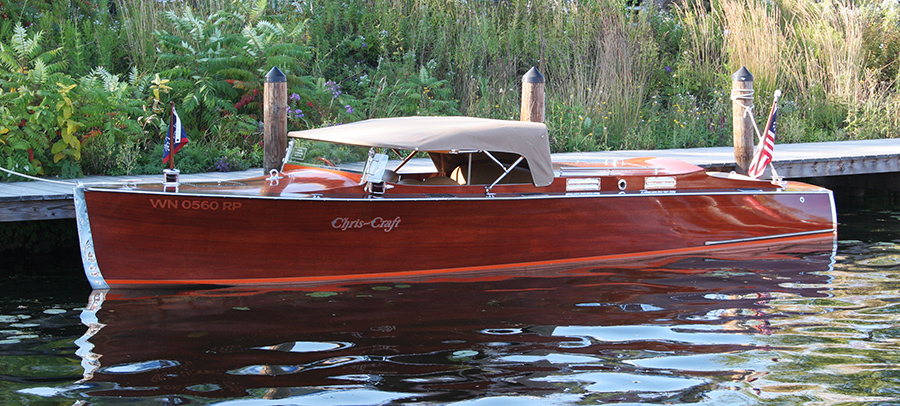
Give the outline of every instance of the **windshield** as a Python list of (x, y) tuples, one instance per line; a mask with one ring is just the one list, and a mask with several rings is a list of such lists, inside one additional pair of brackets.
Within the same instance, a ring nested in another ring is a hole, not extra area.
[(375, 149), (368, 147), (302, 139), (291, 140), (288, 150), (288, 156), (286, 162), (308, 166), (338, 167), (361, 172), (370, 156), (370, 151), (387, 154), (390, 161), (386, 169), (395, 170), (409, 161), (418, 158), (428, 158), (428, 154), (423, 152), (380, 148)]

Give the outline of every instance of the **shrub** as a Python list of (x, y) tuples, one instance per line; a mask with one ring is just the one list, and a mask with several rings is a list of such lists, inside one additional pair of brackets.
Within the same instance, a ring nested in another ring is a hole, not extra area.
[(280, 24), (261, 20), (244, 25), (244, 21), (253, 21), (260, 13), (259, 8), (243, 9), (238, 7), (218, 11), (206, 17), (196, 17), (190, 8), (185, 7), (181, 12), (166, 12), (166, 17), (173, 25), (173, 32), (157, 31), (158, 47), (162, 52), (158, 58), (165, 67), (159, 74), (168, 80), (172, 100), (176, 100), (186, 127), (195, 129), (201, 134), (212, 135), (206, 131), (225, 115), (243, 112), (258, 116), (260, 108), (257, 97), (261, 96), (261, 79), (272, 66), (280, 66), (284, 72), (294, 78), (302, 72), (299, 63), (309, 54), (305, 48), (290, 41), (302, 33), (302, 25), (288, 31)]
[(29, 36), (23, 25), (17, 25), (7, 43), (0, 41), (0, 63), (4, 68), (0, 73), (0, 98), (4, 106), (0, 111), (0, 156), (6, 157), (4, 166), (29, 174), (45, 174), (44, 166), (50, 164), (51, 146), (54, 163), (68, 156), (77, 161), (80, 157), (80, 142), (74, 134), (81, 125), (73, 117), (73, 104), (68, 94), (74, 87), (71, 78), (59, 72), (67, 65), (58, 59), (60, 48), (47, 51), (43, 49), (43, 31), (36, 31)]

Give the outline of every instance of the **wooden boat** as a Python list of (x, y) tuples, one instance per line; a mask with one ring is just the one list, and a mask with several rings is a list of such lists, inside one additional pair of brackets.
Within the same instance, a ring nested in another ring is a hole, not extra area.
[[(282, 170), (251, 179), (204, 183), (144, 183), (79, 186), (74, 193), (85, 271), (93, 287), (181, 284), (228, 285), (264, 285), (376, 278), (415, 278), (464, 272), (512, 272), (581, 261), (595, 261), (646, 255), (682, 254), (723, 247), (774, 243), (836, 234), (836, 215), (831, 191), (799, 182), (758, 180), (734, 174), (708, 172), (692, 164), (664, 158), (637, 158), (596, 163), (552, 161), (548, 131), (544, 124), (463, 117), (408, 117), (372, 120), (287, 134), (295, 139)], [(319, 146), (300, 148), (299, 140), (368, 147), (366, 167), (352, 169), (328, 165), (329, 159), (318, 155)], [(409, 163), (417, 156), (427, 156), (434, 165), (423, 171)]]

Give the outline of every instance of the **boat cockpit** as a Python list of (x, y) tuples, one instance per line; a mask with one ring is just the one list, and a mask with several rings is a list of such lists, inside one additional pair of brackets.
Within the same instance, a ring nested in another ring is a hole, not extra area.
[(403, 156), (400, 151), (392, 151), (403, 158), (399, 164), (392, 165), (387, 152), (377, 153), (371, 148), (363, 170), (360, 184), (366, 184), (366, 189), (375, 194), (384, 189), (384, 184), (413, 185), (484, 186), (487, 194), (498, 184), (533, 184), (533, 177), (524, 156), (510, 153), (475, 150), (471, 151), (444, 151), (427, 153), (435, 169), (435, 172), (401, 171), (419, 151), (413, 151)]

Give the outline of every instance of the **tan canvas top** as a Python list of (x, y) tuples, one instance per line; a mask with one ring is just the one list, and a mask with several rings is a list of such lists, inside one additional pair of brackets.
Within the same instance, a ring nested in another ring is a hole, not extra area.
[(513, 153), (521, 155), (525, 158), (531, 171), (535, 186), (545, 186), (551, 184), (554, 177), (551, 160), (547, 127), (540, 123), (453, 116), (431, 117), (416, 116), (366, 120), (342, 125), (302, 131), (288, 132), (289, 137), (363, 146), (431, 152), (468, 151), (484, 151)]

